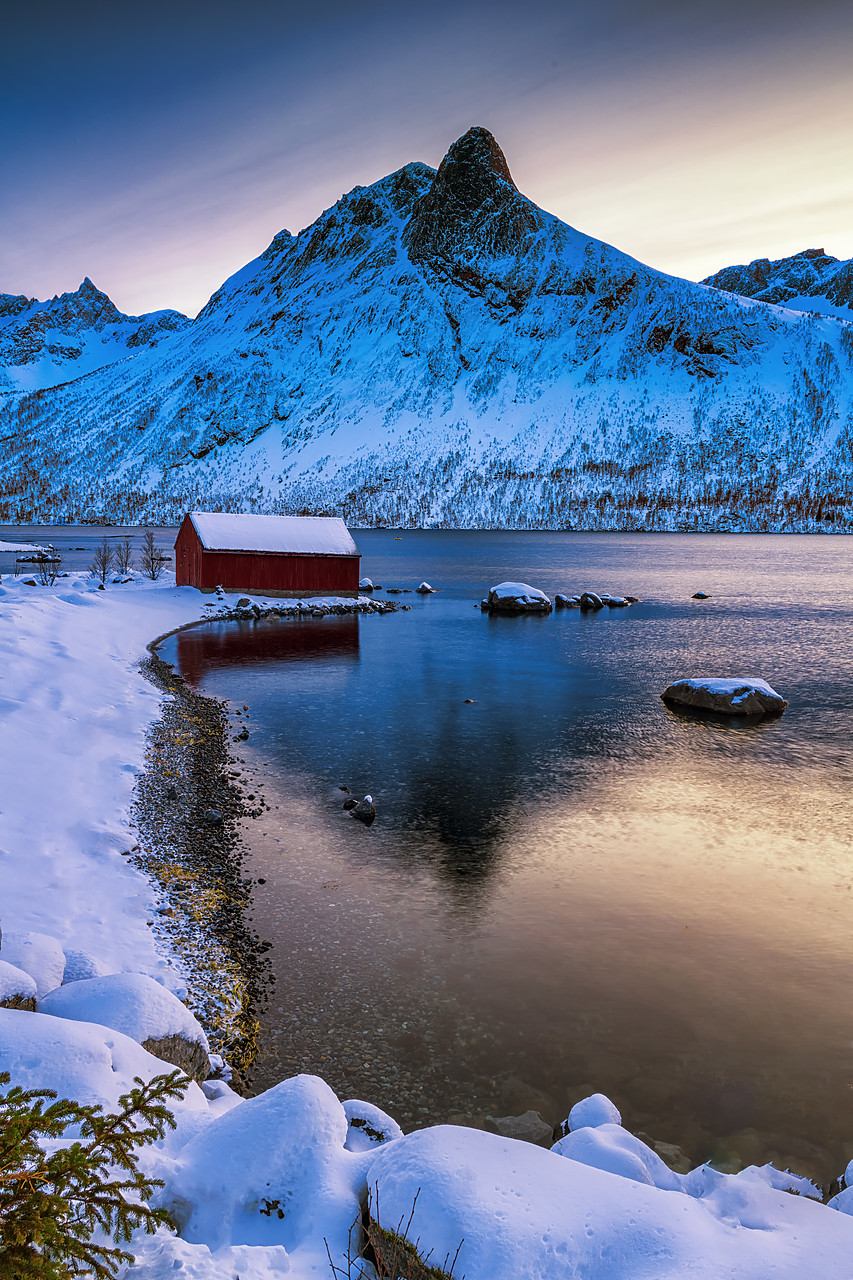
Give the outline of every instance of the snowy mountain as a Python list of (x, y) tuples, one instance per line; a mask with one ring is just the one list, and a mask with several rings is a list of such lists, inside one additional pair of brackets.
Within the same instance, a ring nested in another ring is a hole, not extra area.
[(175, 311), (165, 310), (141, 316), (128, 316), (119, 312), (110, 299), (86, 277), (76, 292), (63, 294), (43, 303), (20, 295), (0, 294), (0, 390), (40, 390), (74, 379), (122, 359), (143, 346), (156, 347), (163, 337), (189, 324), (188, 318)]
[(4, 519), (103, 517), (173, 520), (195, 507), (342, 515), (352, 524), (605, 528), (848, 528), (853, 518), (853, 328), (834, 318), (798, 314), (660, 273), (543, 212), (517, 190), (499, 146), (485, 129), (472, 129), (453, 145), (437, 172), (416, 162), (368, 187), (357, 187), (297, 236), (282, 231), (263, 254), (223, 284), (194, 321), (120, 361), (50, 390), (0, 396), (0, 516)]
[(853, 259), (842, 261), (825, 253), (824, 249), (808, 249), (781, 260), (757, 259), (749, 264), (727, 267), (702, 282), (732, 293), (795, 310), (835, 316), (853, 323)]

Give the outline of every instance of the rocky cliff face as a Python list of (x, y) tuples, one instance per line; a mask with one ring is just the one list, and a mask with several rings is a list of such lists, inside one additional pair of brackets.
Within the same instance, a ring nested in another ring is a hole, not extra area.
[(662, 274), (557, 220), (518, 192), (497, 142), (479, 127), (456, 142), (437, 171), (416, 163), (347, 195), (296, 237), (282, 231), (263, 254), (222, 285), (196, 320), (177, 328), (156, 346), (125, 347), (125, 359), (54, 389), (0, 396), (0, 512), (5, 519), (102, 516), (175, 520), (190, 506), (341, 514), (354, 524), (609, 528), (847, 528), (853, 516), (850, 464), (853, 448), (853, 330), (833, 318), (799, 315)]
[(189, 324), (188, 318), (174, 311), (166, 310), (141, 316), (129, 316), (119, 312), (110, 299), (86, 277), (76, 292), (63, 294), (43, 303), (20, 295), (0, 294), (0, 390), (34, 390), (53, 386), (114, 363), (141, 346), (156, 347), (163, 338)]
[(837, 316), (848, 321), (853, 321), (853, 259), (842, 261), (825, 253), (823, 249), (808, 249), (781, 260), (758, 259), (748, 264), (725, 268), (702, 282), (716, 288), (799, 311)]

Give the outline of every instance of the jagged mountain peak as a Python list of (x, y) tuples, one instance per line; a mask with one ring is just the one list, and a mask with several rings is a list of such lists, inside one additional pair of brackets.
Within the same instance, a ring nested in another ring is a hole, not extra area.
[(518, 191), (501, 148), (489, 130), (478, 126), (470, 129), (450, 147), (426, 193), (417, 200), (405, 234), (406, 244), (414, 260), (455, 258), (473, 253), (501, 256), (518, 252), (528, 234), (541, 228), (541, 215), (536, 206)]
[(113, 305), (109, 295), (95, 285), (91, 278), (87, 275), (83, 279), (81, 283), (76, 291), (62, 296), (88, 301), (97, 300), (107, 302)]
[(188, 318), (170, 309), (133, 317), (120, 312), (108, 295), (86, 275), (78, 288), (42, 302), (22, 295), (0, 295), (0, 392), (11, 389), (34, 390), (63, 383), (125, 358), (131, 350), (155, 347), (163, 338), (189, 324)]
[(446, 190), (452, 190), (463, 198), (478, 184), (484, 184), (490, 192), (496, 178), (508, 183), (517, 190), (503, 152), (493, 135), (482, 126), (474, 126), (452, 144), (442, 161), (436, 176), (436, 183), (444, 186)]
[(850, 320), (853, 312), (853, 259), (844, 261), (826, 253), (824, 249), (805, 249), (784, 259), (773, 260), (762, 258), (743, 264), (727, 267), (706, 278), (702, 283), (766, 303), (787, 306), (794, 310), (834, 315)]

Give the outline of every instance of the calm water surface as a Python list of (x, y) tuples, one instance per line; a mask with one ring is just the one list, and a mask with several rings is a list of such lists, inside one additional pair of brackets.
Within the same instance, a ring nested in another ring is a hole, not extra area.
[[(534, 1107), (553, 1123), (586, 1091), (603, 1090), (617, 1102), (629, 1127), (682, 1145), (693, 1160), (774, 1159), (827, 1178), (853, 1156), (853, 940), (851, 563), (850, 538), (687, 535), (608, 535), (368, 531), (357, 534), (364, 572), (386, 588), (430, 581), (439, 594), (396, 596), (412, 610), (389, 616), (210, 626), (174, 637), (161, 651), (204, 691), (250, 707), (243, 774), (273, 808), (250, 827), (258, 930), (272, 941), (277, 983), (255, 1085), (304, 1069), (324, 1075), (342, 1096), (367, 1097), (410, 1126), (439, 1120), (469, 1123)], [(779, 721), (719, 723), (670, 712), (658, 696), (674, 677), (764, 676), (791, 702)], [(524, 580), (549, 592), (594, 589), (640, 596), (631, 609), (512, 618), (483, 616), (475, 606), (491, 583)], [(375, 796), (379, 818), (369, 830), (344, 815), (336, 786)]]

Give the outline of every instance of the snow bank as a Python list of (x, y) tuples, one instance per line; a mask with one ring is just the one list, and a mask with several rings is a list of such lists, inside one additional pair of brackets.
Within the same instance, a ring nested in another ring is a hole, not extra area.
[[(192, 588), (176, 588), (168, 575), (155, 584), (143, 579), (102, 591), (86, 575), (74, 573), (49, 587), (28, 588), (7, 576), (0, 585), (0, 664), (4, 676), (0, 709), (0, 733), (15, 748), (4, 753), (0, 825), (0, 873), (2, 877), (4, 934), (0, 956), (32, 973), (29, 963), (9, 955), (10, 931), (31, 931), (57, 938), (59, 947), (87, 951), (106, 971), (137, 970), (169, 978), (170, 964), (157, 954), (147, 921), (155, 904), (151, 884), (120, 855), (136, 842), (127, 814), (137, 773), (143, 769), (145, 730), (158, 713), (160, 694), (138, 671), (151, 639), (204, 614), (204, 596)], [(54, 971), (34, 973), (43, 994), (63, 979), (57, 950)]]
[(391, 1230), (408, 1222), (416, 1194), (418, 1199), (408, 1236), (435, 1265), (453, 1259), (462, 1241), (454, 1273), (470, 1280), (542, 1280), (572, 1275), (589, 1280), (717, 1280), (723, 1276), (746, 1280), (800, 1280), (811, 1275), (826, 1280), (849, 1280), (853, 1225), (814, 1202), (776, 1190), (750, 1169), (751, 1177), (716, 1175), (702, 1198), (638, 1183), (527, 1144), (468, 1129), (442, 1126), (413, 1133), (377, 1152), (367, 1175), (380, 1224)]
[[(0, 1070), (11, 1072), (11, 1084), (24, 1088), (53, 1089), (61, 1097), (71, 1098), (84, 1105), (98, 1104), (107, 1109), (115, 1109), (120, 1095), (133, 1087), (134, 1076), (146, 1081), (169, 1070), (169, 1066), (149, 1053), (131, 1038), (98, 1025), (71, 1021), (39, 1013), (0, 1009)], [(176, 1116), (190, 1124), (182, 1130), (184, 1142), (199, 1127), (192, 1114), (207, 1122), (207, 1104), (201, 1089), (195, 1084), (190, 1084), (182, 1101), (170, 1105)]]
[(8, 552), (21, 553), (31, 553), (35, 554), (42, 553), (47, 554), (49, 548), (36, 544), (22, 543), (18, 543), (0, 540), (0, 553)]
[(657, 1153), (617, 1123), (606, 1123), (595, 1126), (576, 1129), (558, 1141), (551, 1149), (554, 1153), (577, 1161), (587, 1166), (603, 1170), (634, 1181), (666, 1190), (680, 1191), (682, 1187), (680, 1177), (668, 1167)]

